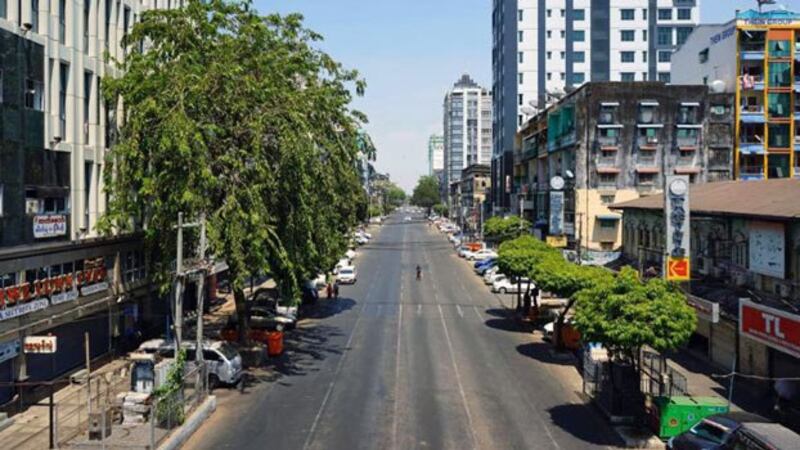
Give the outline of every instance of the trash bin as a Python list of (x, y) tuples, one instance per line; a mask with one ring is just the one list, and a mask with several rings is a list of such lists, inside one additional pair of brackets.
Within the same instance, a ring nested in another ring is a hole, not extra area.
[(282, 354), (283, 350), (283, 339), (284, 333), (281, 331), (274, 331), (268, 333), (267, 338), (267, 352), (269, 356), (278, 356)]
[(654, 397), (651, 412), (651, 423), (653, 430), (660, 438), (664, 439), (678, 435), (686, 431), (704, 418), (715, 414), (726, 413), (729, 409), (727, 402), (723, 399), (715, 397), (698, 397), (677, 396), (673, 397)]

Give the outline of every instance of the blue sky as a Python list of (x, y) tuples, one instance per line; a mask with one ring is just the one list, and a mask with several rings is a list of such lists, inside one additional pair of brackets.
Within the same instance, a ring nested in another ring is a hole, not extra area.
[[(389, 173), (393, 180), (410, 193), (419, 176), (427, 173), (427, 138), (432, 133), (441, 133), (443, 95), (462, 73), (467, 73), (488, 89), (491, 83), (491, 0), (254, 0), (260, 12), (301, 12), (305, 17), (307, 26), (326, 37), (321, 47), (347, 66), (359, 70), (368, 83), (366, 95), (356, 101), (355, 106), (369, 116), (370, 122), (366, 128), (378, 147), (378, 170)], [(755, 7), (755, 0), (700, 0), (702, 22), (722, 22), (731, 19), (735, 10)], [(800, 11), (800, 0), (778, 0), (790, 10)]]

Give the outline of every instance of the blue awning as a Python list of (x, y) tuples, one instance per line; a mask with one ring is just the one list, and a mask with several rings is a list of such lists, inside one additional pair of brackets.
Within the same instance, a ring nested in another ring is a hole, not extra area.
[(597, 213), (596, 218), (600, 220), (619, 220), (623, 217), (622, 216), (621, 214), (617, 214), (610, 213), (606, 214), (598, 214)]

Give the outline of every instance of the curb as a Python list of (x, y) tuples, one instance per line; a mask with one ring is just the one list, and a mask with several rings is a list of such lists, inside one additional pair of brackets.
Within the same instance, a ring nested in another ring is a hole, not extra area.
[(209, 396), (192, 414), (185, 423), (172, 433), (162, 444), (158, 446), (158, 450), (177, 450), (190, 438), (193, 433), (199, 429), (202, 424), (216, 409), (216, 396)]

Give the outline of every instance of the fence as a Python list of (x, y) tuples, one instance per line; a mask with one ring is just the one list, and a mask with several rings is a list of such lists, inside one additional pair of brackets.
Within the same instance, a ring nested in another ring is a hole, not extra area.
[[(102, 395), (92, 399), (98, 403), (93, 405), (93, 415), (91, 423), (86, 412), (87, 403), (83, 404), (82, 412), (73, 412), (73, 416), (83, 414), (85, 420), (71, 419), (72, 426), (66, 428), (59, 422), (58, 448), (103, 449), (155, 449), (163, 441), (191, 415), (199, 405), (205, 401), (208, 395), (205, 367), (194, 367), (183, 376), (181, 389), (148, 404), (141, 405), (142, 423), (122, 425), (122, 405), (117, 402), (116, 395)], [(118, 392), (128, 392), (129, 385)], [(95, 435), (89, 438), (90, 431)], [(69, 432), (65, 435), (61, 435), (65, 431)]]
[(643, 350), (641, 354), (641, 390), (644, 394), (652, 396), (683, 396), (688, 395), (688, 383), (685, 376), (667, 364), (666, 358), (655, 352)]

